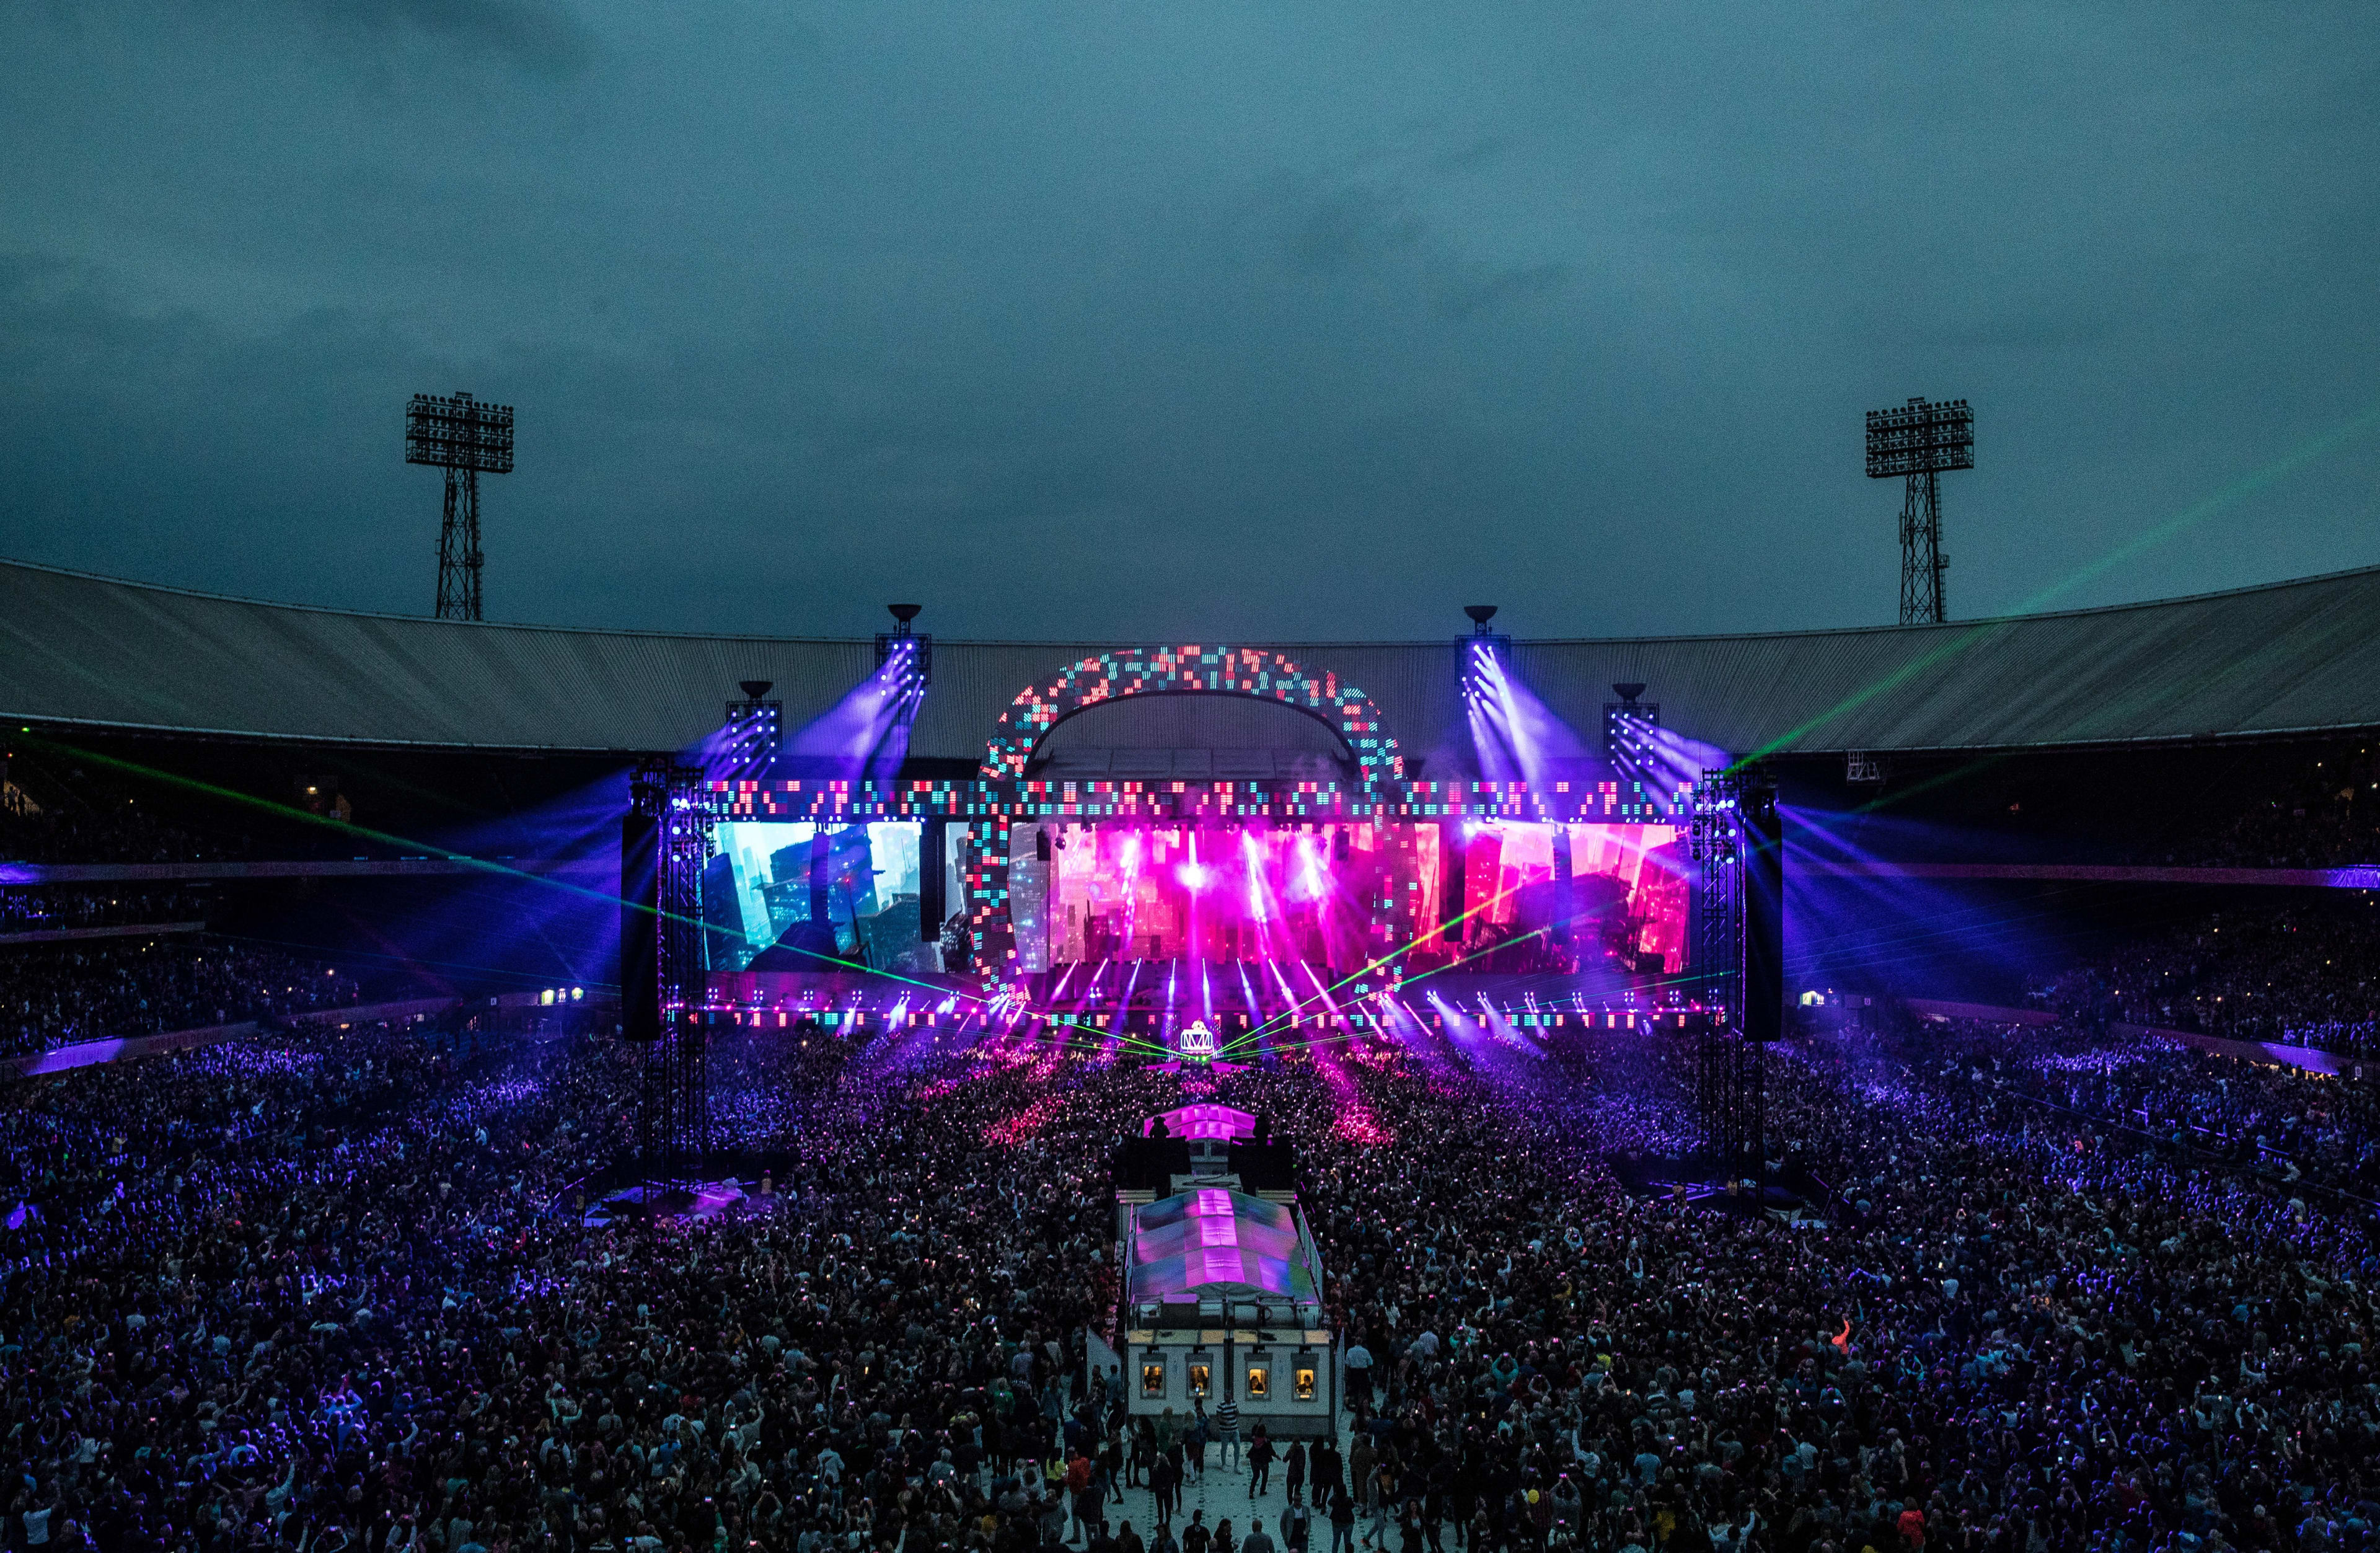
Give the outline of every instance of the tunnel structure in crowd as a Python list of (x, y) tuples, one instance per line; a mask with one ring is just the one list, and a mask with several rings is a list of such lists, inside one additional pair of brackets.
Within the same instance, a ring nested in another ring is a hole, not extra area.
[(1295, 1190), (1293, 1148), (1269, 1137), (1255, 1116), (1221, 1105), (1199, 1102), (1148, 1119), (1143, 1136), (1120, 1144), (1114, 1167), (1123, 1395), (1131, 1416), (1188, 1418), (1202, 1403), (1210, 1415), (1226, 1397), (1237, 1404), (1244, 1431), (1260, 1423), (1273, 1437), (1321, 1437), (1330, 1433), (1340, 1397), (1342, 1366), (1325, 1313), (1323, 1263)]

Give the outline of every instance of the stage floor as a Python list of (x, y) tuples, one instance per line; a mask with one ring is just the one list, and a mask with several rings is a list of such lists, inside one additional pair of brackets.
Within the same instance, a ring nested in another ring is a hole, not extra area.
[(1385, 969), (1336, 974), (1303, 962), (1171, 960), (1108, 961), (1036, 973), (990, 988), (959, 977), (843, 972), (718, 972), (710, 977), (710, 997), (690, 1014), (700, 1023), (770, 1028), (814, 1027), (839, 1030), (1017, 1028), (1036, 1023), (1165, 1040), (1196, 1021), (1225, 1039), (1259, 1028), (1358, 1029), (1410, 1021), (1442, 1030), (1448, 1018), (1496, 1017), (1530, 1031), (1698, 1028), (1712, 1017), (1661, 977), (1636, 979), (1613, 974), (1499, 973), (1457, 970), (1397, 978)]

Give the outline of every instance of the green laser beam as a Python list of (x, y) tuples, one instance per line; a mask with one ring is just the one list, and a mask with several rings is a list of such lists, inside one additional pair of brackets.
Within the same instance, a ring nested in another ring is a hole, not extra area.
[[(403, 848), (416, 848), (490, 875), (533, 883), (589, 900), (630, 908), (662, 921), (694, 926), (707, 935), (733, 938), (736, 935), (705, 922), (606, 892), (475, 857), (431, 843), (313, 813), (306, 810), (103, 753), (22, 733), (18, 737), (29, 743), (267, 813)], [(990, 1002), (979, 995), (809, 950), (811, 958), (838, 968), (978, 1004)]]
[(1357, 1039), (1356, 1032), (1349, 1031), (1307, 1038), (1287, 1046), (1276, 1047), (1277, 1055), (1293, 1055), (1299, 1052), (1309, 1051), (1330, 1045), (1351, 1043)]
[(2258, 469), (2234, 479), (2210, 495), (2021, 600), (2009, 616), (1963, 626), (1932, 649), (1730, 764), (1729, 770), (1737, 772), (1938, 665), (2009, 630), (2025, 616), (2037, 613), (2057, 598), (2188, 531), (2380, 425), (2380, 401)]
[[(539, 987), (553, 984), (555, 977), (468, 961), (403, 955), (366, 949), (335, 950), (334, 958), (346, 962), (370, 962), (383, 968), (419, 965), (437, 970), (480, 972)], [(298, 950), (317, 957), (326, 953), (322, 946), (249, 934), (237, 934), (209, 929), (200, 937), (284, 950)], [(617, 990), (616, 984), (593, 980), (574, 980), (569, 984), (595, 990)]]

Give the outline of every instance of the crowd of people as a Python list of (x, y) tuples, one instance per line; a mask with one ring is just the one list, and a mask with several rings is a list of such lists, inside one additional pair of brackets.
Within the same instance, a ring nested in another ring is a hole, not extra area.
[(0, 936), (108, 927), (204, 922), (212, 903), (209, 890), (188, 887), (89, 887), (66, 886), (0, 888)]
[(92, 939), (0, 947), (0, 1056), (17, 1055), (84, 1042), (207, 1027), (357, 1004), (363, 997), (357, 978), (311, 959), (194, 935)]
[[(1779, 1049), (1768, 1069), (1770, 1150), (1821, 1184), (1798, 1214), (1622, 1190), (1609, 1161), (1694, 1141), (1692, 1037), (1438, 1033), (1416, 1025), (1213, 1078), (1137, 1067), (1033, 1033), (724, 1033), (710, 1066), (719, 1140), (771, 1155), (768, 1189), (656, 1223), (605, 1210), (645, 1055), (605, 1035), (489, 1046), (457, 1064), (407, 1027), (299, 1032), (38, 1081), (0, 1109), (1, 1474), (9, 1547), (616, 1552), (722, 1548), (1262, 1553), (1322, 1542), (1492, 1553), (2119, 1553), (2125, 1549), (2358, 1553), (2373, 1537), (2380, 1385), (2368, 1362), (2375, 1257), (2371, 1210), (2201, 1149), (2143, 1147), (2140, 1133), (2240, 1113), (2128, 1113), (2165, 1054), (2119, 1063), (2079, 1031), (2001, 1051), (1979, 1030), (1840, 1036)], [(1223, 1450), (1214, 1413), (1165, 1438), (1132, 1422), (1091, 1339), (1114, 1337), (1116, 1229), (1106, 1160), (1141, 1117), (1198, 1096), (1257, 1111), (1297, 1151), (1299, 1192), (1323, 1251), (1332, 1327), (1365, 1352), (1331, 1449), (1297, 1449), (1296, 1499)], [(2222, 1070), (2262, 1134), (2325, 1158), (2372, 1135), (2360, 1089), (2238, 1066)]]
[(2380, 897), (2359, 891), (2322, 905), (2252, 906), (2225, 911), (2176, 928), (2156, 932), (2066, 972), (2039, 989), (2034, 1000), (2081, 1024), (2124, 1022), (2165, 1027), (2252, 1041), (2313, 1046), (2328, 1050), (2380, 1054), (2380, 970), (2369, 949), (2380, 929)]
[(2185, 843), (2166, 850), (2164, 862), (2217, 866), (2298, 869), (2322, 869), (2380, 862), (2380, 789), (2369, 750), (2332, 748), (2307, 757), (2305, 767), (2276, 791), (2256, 801), (2228, 823), (2201, 828)]
[(236, 844), (166, 818), (134, 797), (103, 789), (88, 799), (42, 803), (12, 785), (9, 789), (17, 801), (0, 803), (0, 861), (42, 863), (157, 863), (209, 861), (239, 855)]
[(2350, 1193), (2380, 1204), (2380, 1065), (2372, 1070), (2374, 1083), (2362, 1082), (2363, 1067), (2350, 1063), (2340, 1076), (2309, 1073), (2276, 1062), (2247, 1060), (2150, 1033), (2117, 1038), (2105, 1031), (2066, 1024), (2030, 1027), (1938, 1018), (1923, 1026), (1924, 1043), (1935, 1059), (1968, 1068), (1973, 1079), (2047, 1108), (2080, 1116), (2159, 1144), (2195, 1153), (2301, 1190), (2324, 1189)]

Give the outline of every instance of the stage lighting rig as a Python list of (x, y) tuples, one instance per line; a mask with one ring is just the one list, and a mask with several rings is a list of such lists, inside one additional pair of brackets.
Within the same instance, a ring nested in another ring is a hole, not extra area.
[(1902, 477), (1906, 481), (1900, 523), (1902, 563), (1900, 623), (1941, 623), (1947, 618), (1943, 579), (1949, 559), (1942, 552), (1937, 472), (1973, 469), (1973, 414), (1965, 399), (1932, 402), (1914, 397), (1902, 408), (1867, 412), (1866, 472), (1870, 479)]
[(1475, 624), (1473, 632), (1457, 640), (1456, 645), (1463, 654), (1461, 674), (1463, 697), (1468, 703), (1490, 694), (1489, 680), (1500, 675), (1509, 676), (1512, 666), (1512, 638), (1490, 630), (1489, 623), (1499, 611), (1494, 605), (1471, 605), (1463, 606), (1464, 613)]
[(1614, 682), (1610, 688), (1619, 700), (1605, 703), (1603, 712), (1604, 753), (1608, 759), (1627, 761), (1639, 770), (1646, 764), (1648, 752), (1643, 748), (1645, 726), (1658, 728), (1661, 723), (1661, 710), (1658, 703), (1646, 703), (1641, 699), (1646, 687), (1643, 682)]
[(767, 698), (773, 682), (760, 679), (747, 679), (737, 682), (745, 699), (730, 701), (725, 704), (725, 752), (732, 764), (739, 770), (765, 765), (774, 760), (782, 735), (783, 702)]
[(892, 604), (885, 606), (896, 622), (895, 631), (879, 634), (875, 637), (877, 667), (881, 670), (889, 665), (897, 666), (897, 674), (916, 691), (921, 691), (930, 683), (933, 638), (929, 634), (914, 632), (912, 623), (923, 606), (914, 604)]
[(481, 620), (481, 553), (477, 477), (481, 472), (503, 474), (514, 470), (514, 411), (512, 407), (476, 401), (469, 393), (458, 392), (451, 397), (414, 394), (407, 410), (406, 462), (443, 469), (445, 484), (435, 618)]

